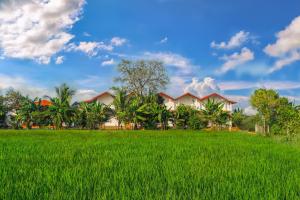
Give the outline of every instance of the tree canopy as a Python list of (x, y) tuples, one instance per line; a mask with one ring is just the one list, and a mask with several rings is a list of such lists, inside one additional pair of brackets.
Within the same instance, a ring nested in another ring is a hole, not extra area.
[(151, 60), (148, 61), (144, 60), (132, 61), (126, 60), (122, 60), (118, 66), (118, 70), (121, 75), (114, 80), (125, 85), (123, 85), (129, 93), (133, 93), (137, 95), (144, 96), (152, 93), (156, 93), (160, 90), (165, 88), (169, 81), (169, 79), (164, 66), (162, 62)]

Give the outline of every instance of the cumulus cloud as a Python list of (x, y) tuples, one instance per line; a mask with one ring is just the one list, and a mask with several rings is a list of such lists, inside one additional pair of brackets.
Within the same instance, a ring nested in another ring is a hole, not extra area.
[(201, 81), (197, 80), (199, 79), (193, 78), (191, 83), (185, 86), (187, 87), (184, 88), (184, 92), (189, 92), (196, 95), (200, 97), (202, 97), (215, 92), (217, 93), (220, 92), (220, 89), (215, 80), (216, 79), (214, 79), (210, 77), (206, 77)]
[(229, 71), (230, 70), (232, 70), (241, 65), (245, 63), (254, 59), (254, 53), (249, 49), (245, 47), (241, 50), (241, 52), (240, 53), (236, 52), (231, 55), (226, 55), (220, 58), (225, 61), (225, 62), (219, 70), (218, 72), (221, 73), (225, 73)]
[(28, 80), (23, 77), (19, 76), (13, 76), (2, 74), (0, 74), (0, 91), (5, 91), (11, 88), (13, 88), (16, 90), (20, 91), (23, 95), (27, 95), (33, 98), (39, 96), (39, 97), (43, 97), (45, 95), (53, 95), (55, 91), (51, 91), (47, 88)]
[(51, 60), (52, 56), (63, 50), (65, 46), (74, 36), (68, 32), (79, 18), (80, 18), (85, 0), (39, 0), (31, 1), (3, 1), (0, 7), (0, 46), (3, 56), (12, 58), (25, 59), (30, 59), (43, 64), (48, 64)]
[(119, 47), (117, 46), (122, 46), (127, 43), (127, 39), (118, 37), (113, 37), (111, 40), (111, 46), (114, 46)]
[(268, 55), (273, 57), (278, 58), (274, 65), (270, 70), (269, 72), (271, 73), (275, 71), (279, 70), (288, 65), (296, 61), (300, 60), (300, 16), (298, 16), (283, 30), (276, 34), (277, 40), (274, 44), (269, 44), (265, 47), (264, 52)]
[(191, 73), (193, 65), (190, 59), (189, 59), (178, 54), (167, 52), (156, 52), (158, 53), (145, 52), (143, 56), (149, 59), (159, 60), (168, 66), (174, 67), (182, 73), (185, 74)]
[(103, 61), (101, 65), (104, 66), (114, 65), (115, 63), (114, 59), (109, 59), (111, 60), (107, 60)]
[(106, 51), (110, 52), (114, 50), (115, 47), (119, 47), (123, 45), (127, 42), (127, 39), (118, 37), (113, 37), (109, 43), (101, 42), (94, 42), (96, 41), (90, 42), (80, 42), (77, 45), (74, 43), (69, 44), (67, 48), (65, 49), (68, 51), (77, 51), (82, 52), (86, 54), (91, 57), (94, 56), (96, 56), (99, 52), (100, 51)]
[(85, 89), (81, 89), (77, 90), (75, 95), (74, 97), (74, 101), (84, 101), (90, 99), (98, 94), (95, 90)]
[(233, 36), (232, 36), (228, 42), (222, 41), (224, 42), (217, 43), (214, 41), (210, 44), (211, 48), (220, 49), (233, 49), (241, 46), (245, 43), (250, 39), (250, 33), (242, 30), (243, 31), (241, 31), (237, 33)]
[(186, 86), (185, 79), (183, 77), (179, 76), (171, 76), (170, 79), (170, 81), (167, 87), (167, 92), (171, 94), (171, 95), (178, 96), (182, 94), (183, 94), (184, 90), (184, 89)]
[(81, 42), (77, 45), (76, 45), (73, 43), (68, 46), (67, 51), (79, 51), (84, 53), (91, 57), (94, 56), (95, 56), (99, 53), (97, 52), (102, 49), (102, 50), (111, 51), (113, 50), (113, 46), (104, 44), (103, 42)]
[(59, 56), (58, 58), (57, 56), (55, 63), (58, 64), (62, 64), (64, 61), (64, 56)]

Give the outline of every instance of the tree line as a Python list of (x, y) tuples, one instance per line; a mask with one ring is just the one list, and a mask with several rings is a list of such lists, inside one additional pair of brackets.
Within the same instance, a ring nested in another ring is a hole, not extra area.
[(29, 129), (35, 126), (42, 127), (50, 127), (58, 129), (67, 128), (96, 129), (113, 117), (118, 120), (118, 128), (124, 128), (125, 125), (131, 124), (133, 129), (166, 129), (170, 127), (174, 127), (182, 129), (201, 129), (207, 127), (208, 124), (213, 127), (220, 128), (227, 125), (230, 117), (228, 112), (223, 111), (223, 104), (209, 100), (205, 105), (205, 109), (200, 111), (188, 105), (181, 105), (177, 106), (176, 110), (172, 111), (165, 106), (164, 100), (161, 96), (157, 95), (158, 91), (163, 90), (169, 81), (167, 73), (163, 64), (157, 61), (146, 61), (142, 60), (136, 61), (123, 60), (118, 66), (119, 76), (114, 80), (120, 85), (117, 87), (112, 87), (115, 97), (112, 105), (105, 105), (99, 102), (77, 102), (73, 103), (72, 99), (76, 91), (66, 84), (55, 87), (56, 97), (44, 96), (50, 101), (50, 105), (42, 105), (42, 98), (36, 98), (33, 99), (23, 95), (19, 92), (12, 89), (8, 91), (4, 96), (0, 96), (0, 124), (4, 127), (8, 127), (19, 129), (25, 127)]
[(165, 130), (171, 127), (182, 129), (201, 129), (206, 128), (208, 124), (217, 129), (226, 126), (230, 116), (228, 112), (223, 111), (223, 104), (221, 103), (208, 100), (203, 110), (198, 110), (188, 105), (179, 104), (174, 111), (167, 108), (162, 97), (156, 94), (150, 94), (142, 96), (127, 92), (124, 88), (114, 88), (115, 97), (112, 105), (105, 105), (97, 101), (91, 102), (78, 102), (72, 103), (72, 98), (76, 92), (65, 83), (60, 86), (55, 88), (56, 93), (56, 97), (48, 97), (50, 105), (42, 105), (42, 99), (38, 98), (31, 99), (27, 96), (23, 96), (20, 92), (11, 89), (4, 96), (0, 96), (0, 126), (17, 129), (37, 127), (51, 127), (55, 129), (65, 129), (69, 128), (88, 129), (100, 129), (103, 124), (113, 117), (118, 120), (118, 128), (123, 129), (127, 124), (131, 124), (132, 129), (160, 129)]
[(224, 104), (209, 99), (204, 105), (204, 109), (198, 110), (191, 106), (185, 105), (178, 105), (174, 111), (167, 108), (162, 97), (157, 95), (158, 91), (164, 90), (169, 81), (168, 76), (164, 66), (161, 62), (155, 61), (146, 61), (142, 60), (136, 61), (123, 60), (117, 67), (120, 76), (114, 79), (118, 87), (112, 87), (115, 97), (112, 105), (105, 105), (98, 102), (77, 102), (73, 103), (72, 99), (76, 91), (66, 84), (54, 88), (56, 93), (55, 97), (46, 96), (42, 97), (50, 101), (49, 105), (42, 105), (42, 98), (31, 98), (24, 96), (19, 92), (12, 89), (8, 90), (5, 95), (0, 96), (0, 127), (8, 127), (17, 129), (25, 127), (29, 129), (35, 126), (42, 127), (49, 127), (57, 129), (68, 128), (91, 129), (99, 129), (102, 125), (113, 117), (118, 120), (118, 128), (123, 128), (130, 123), (132, 129), (167, 129), (171, 127), (181, 129), (202, 129), (208, 127), (215, 129), (220, 129), (229, 125), (228, 123), (232, 121), (233, 126), (243, 130), (254, 131), (255, 126), (261, 127), (261, 132), (266, 135), (279, 134), (283, 134), (289, 137), (294, 136), (300, 129), (300, 108), (283, 96), (282, 98), (275, 90), (259, 89), (253, 92), (250, 99), (250, 104), (257, 110), (257, 114), (253, 116), (247, 116), (242, 109), (237, 108), (231, 113), (223, 111)]

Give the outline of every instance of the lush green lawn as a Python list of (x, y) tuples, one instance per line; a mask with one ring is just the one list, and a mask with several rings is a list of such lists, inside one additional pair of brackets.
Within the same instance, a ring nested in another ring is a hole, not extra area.
[(51, 131), (0, 131), (0, 199), (142, 199), (300, 199), (300, 146), (281, 143), (272, 139), (249, 135), (244, 133), (206, 133), (194, 131), (175, 131), (161, 132), (157, 131), (123, 132), (113, 132), (63, 131), (59, 132)]

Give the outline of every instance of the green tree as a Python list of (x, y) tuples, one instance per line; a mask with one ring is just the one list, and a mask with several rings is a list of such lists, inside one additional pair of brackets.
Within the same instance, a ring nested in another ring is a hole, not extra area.
[(225, 111), (223, 111), (224, 104), (221, 102), (217, 102), (213, 100), (208, 99), (206, 103), (204, 104), (204, 108), (202, 111), (205, 118), (213, 129), (214, 128), (216, 127), (219, 128), (226, 124), (229, 120), (229, 113)]
[(240, 128), (241, 128), (242, 121), (244, 120), (245, 116), (242, 109), (238, 108), (234, 109), (234, 110), (232, 114), (232, 120), (233, 126)]
[(6, 107), (5, 106), (4, 101), (5, 101), (3, 96), (1, 94), (0, 97), (0, 128), (5, 126), (5, 122), (7, 111)]
[(26, 126), (26, 128), (31, 129), (34, 121), (33, 113), (38, 110), (37, 106), (35, 102), (38, 99), (32, 100), (28, 97), (26, 97), (22, 99), (20, 103), (20, 107), (17, 109), (16, 113), (18, 117), (16, 117), (20, 120), (21, 124)]
[(300, 129), (300, 114), (296, 106), (292, 103), (286, 98), (284, 97), (280, 97), (278, 101), (278, 106), (276, 112), (276, 122), (277, 123), (273, 124), (276, 128), (274, 129), (285, 135), (289, 139), (290, 139), (296, 135), (296, 134)]
[(162, 62), (154, 61), (148, 61), (142, 60), (136, 61), (122, 60), (118, 66), (118, 70), (120, 74), (120, 76), (114, 80), (123, 83), (127, 91), (136, 95), (143, 96), (147, 96), (148, 94), (152, 94), (156, 93), (160, 90), (165, 88), (165, 87), (169, 81), (165, 68)]
[(192, 108), (189, 106), (182, 104), (180, 104), (180, 105), (176, 107), (175, 114), (174, 119), (175, 117), (175, 120), (176, 128), (183, 129), (187, 129), (191, 111)]
[(133, 125), (133, 129), (135, 130), (139, 128), (137, 127), (141, 127), (142, 123), (146, 121), (146, 115), (149, 114), (147, 107), (147, 104), (143, 104), (142, 102), (142, 98), (138, 96), (130, 96), (129, 105), (128, 105), (126, 113), (127, 113), (126, 120), (128, 123), (132, 123)]
[(74, 108), (70, 106), (73, 97), (76, 91), (72, 89), (66, 84), (65, 83), (58, 87), (55, 87), (56, 95), (57, 97), (52, 98), (48, 97), (50, 100), (52, 105), (49, 106), (48, 114), (50, 117), (52, 122), (55, 126), (58, 129), (62, 129), (63, 125), (68, 126), (70, 127), (75, 116), (75, 112)]
[(278, 102), (279, 96), (277, 92), (273, 90), (263, 89), (258, 89), (251, 95), (250, 102), (253, 107), (257, 109), (259, 118), (261, 123), (262, 123), (263, 129), (263, 134), (270, 135), (270, 127), (274, 119), (277, 107), (278, 107)]
[(6, 94), (4, 98), (4, 104), (8, 112), (14, 112), (21, 107), (21, 103), (25, 97), (18, 91), (17, 91), (13, 89), (9, 89), (6, 93)]
[(199, 130), (205, 128), (207, 125), (207, 121), (205, 120), (203, 115), (202, 112), (195, 109), (191, 109), (189, 118), (188, 123), (188, 127), (191, 129), (195, 130)]
[(109, 119), (111, 113), (109, 107), (108, 107), (105, 105), (96, 101), (95, 102), (89, 103), (84, 103), (86, 102), (81, 103), (79, 107), (81, 120), (83, 118), (85, 121), (86, 119), (84, 126), (85, 126), (90, 129), (97, 129), (105, 122)]
[(113, 104), (114, 110), (114, 114), (116, 118), (118, 121), (118, 128), (119, 128), (124, 124), (126, 123), (126, 119), (128, 115), (127, 110), (128, 112), (129, 102), (129, 97), (127, 93), (126, 89), (122, 88), (115, 88), (117, 87), (113, 88), (115, 91), (115, 96), (112, 106)]

